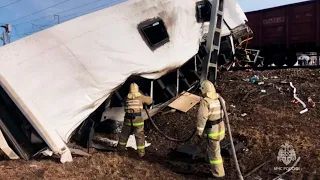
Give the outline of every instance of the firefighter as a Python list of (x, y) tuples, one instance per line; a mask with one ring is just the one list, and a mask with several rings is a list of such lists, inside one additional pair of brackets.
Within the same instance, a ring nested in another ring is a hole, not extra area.
[(144, 121), (142, 117), (141, 113), (143, 109), (143, 105), (145, 104), (149, 105), (152, 104), (152, 99), (151, 97), (142, 95), (137, 84), (136, 83), (132, 83), (131, 85), (130, 83), (130, 91), (126, 98), (125, 113), (124, 121), (123, 126), (119, 140), (118, 146), (118, 150), (121, 151), (125, 150), (129, 136), (134, 133), (135, 137), (137, 146), (137, 150), (140, 157), (143, 157), (145, 154), (145, 144), (144, 125)]
[(213, 84), (209, 81), (205, 80), (201, 85), (200, 89), (202, 93), (203, 98), (201, 99), (197, 117), (197, 134), (200, 138), (205, 137), (207, 142), (207, 154), (206, 159), (210, 165), (211, 172), (213, 176), (217, 178), (226, 176), (224, 170), (222, 157), (220, 151), (220, 142), (225, 136), (225, 125), (223, 119), (224, 114), (219, 99), (218, 100), (219, 95), (216, 90)]

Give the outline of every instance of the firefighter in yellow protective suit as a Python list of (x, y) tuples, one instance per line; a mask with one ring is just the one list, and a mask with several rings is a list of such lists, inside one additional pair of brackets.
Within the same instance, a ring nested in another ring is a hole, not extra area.
[(130, 91), (127, 96), (126, 100), (125, 111), (125, 116), (123, 126), (119, 140), (118, 146), (118, 150), (120, 151), (125, 150), (129, 136), (134, 133), (136, 141), (138, 153), (141, 158), (145, 155), (145, 144), (144, 125), (144, 121), (142, 117), (141, 113), (143, 109), (143, 104), (147, 104), (148, 105), (152, 104), (152, 98), (148, 96), (145, 96), (140, 93), (138, 85), (136, 83), (132, 83), (131, 85), (130, 83)]
[(197, 120), (197, 135), (200, 137), (205, 137), (207, 141), (207, 156), (206, 158), (210, 166), (211, 171), (214, 177), (225, 177), (225, 172), (224, 170), (222, 157), (220, 151), (220, 142), (225, 136), (225, 125), (223, 119), (224, 114), (220, 102), (218, 98), (220, 96), (216, 92), (214, 85), (210, 81), (206, 80), (201, 84), (200, 89), (202, 93), (203, 97), (200, 102), (200, 106), (198, 111)]

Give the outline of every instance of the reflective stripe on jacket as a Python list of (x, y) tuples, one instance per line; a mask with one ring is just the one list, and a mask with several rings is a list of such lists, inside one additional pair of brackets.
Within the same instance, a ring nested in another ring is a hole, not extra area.
[(125, 110), (126, 113), (140, 113), (142, 111), (143, 107), (143, 105), (144, 103), (149, 105), (152, 104), (152, 98), (148, 96), (140, 95), (142, 96), (135, 97), (137, 98), (129, 99), (127, 97), (126, 101)]
[(218, 99), (214, 100), (213, 100), (209, 98), (205, 98), (203, 99), (207, 102), (209, 111), (209, 115), (208, 120), (212, 121), (217, 120), (223, 118), (223, 114), (224, 115), (222, 107), (221, 108), (220, 101)]
[[(218, 99), (214, 100), (211, 99), (206, 97), (207, 98), (203, 98), (200, 102), (200, 106), (198, 111), (197, 120), (197, 127), (198, 131), (201, 131), (205, 129), (205, 124), (206, 126), (207, 121), (213, 121), (218, 120), (224, 117), (223, 109), (222, 108)], [(220, 139), (224, 138), (225, 130), (224, 122), (223, 121), (218, 124), (212, 126), (212, 128), (206, 130), (205, 135), (206, 133), (208, 137), (212, 139), (220, 140)]]

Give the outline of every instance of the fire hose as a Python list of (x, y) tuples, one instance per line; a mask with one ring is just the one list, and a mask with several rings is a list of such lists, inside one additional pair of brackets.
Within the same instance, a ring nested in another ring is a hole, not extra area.
[[(146, 105), (144, 105), (144, 108), (149, 119), (150, 119), (151, 123), (153, 126), (157, 131), (159, 133), (164, 137), (169, 140), (174, 142), (178, 142), (183, 143), (188, 142), (196, 133), (197, 129), (195, 128), (193, 132), (188, 138), (184, 139), (179, 139), (173, 138), (167, 135), (162, 131), (159, 128), (154, 122), (149, 113), (148, 109)], [(200, 82), (196, 82), (194, 83), (198, 85), (191, 85), (196, 87), (194, 87), (194, 92), (197, 89), (200, 84), (198, 83)], [(180, 96), (183, 95), (183, 94), (188, 92), (189, 91), (185, 91), (185, 92), (180, 95)]]
[(195, 135), (196, 131), (196, 128), (193, 132), (189, 137), (183, 140), (182, 139), (178, 139), (170, 137), (164, 133), (164, 132), (159, 129), (159, 128), (154, 122), (150, 115), (148, 110), (146, 106), (144, 104), (144, 108), (149, 119), (150, 119), (151, 123), (153, 126), (157, 131), (159, 133), (164, 137), (169, 140), (171, 141), (184, 143), (188, 141)]
[[(222, 107), (225, 115), (225, 119), (227, 126), (229, 137), (231, 145), (232, 150), (233, 158), (235, 162), (236, 169), (238, 173), (238, 176), (240, 180), (244, 180), (244, 179), (241, 172), (237, 158), (235, 149), (232, 136), (231, 129), (227, 112), (226, 107), (222, 98), (222, 97), (219, 96), (219, 100)], [(187, 138), (183, 140), (178, 139), (170, 137), (160, 130), (151, 117), (148, 110), (146, 106), (144, 104), (144, 108), (149, 119), (150, 119), (151, 123), (158, 132), (167, 139), (176, 142), (181, 142), (183, 143), (188, 141), (195, 135), (196, 131), (196, 128), (193, 132), (190, 137)]]
[(228, 133), (231, 145), (233, 158), (235, 162), (236, 169), (238, 173), (238, 176), (240, 180), (244, 180), (244, 179), (241, 172), (237, 158), (235, 149), (232, 136), (231, 129), (228, 116), (227, 112), (226, 107), (223, 100), (221, 96), (219, 96), (219, 100), (222, 107), (225, 115), (225, 119), (228, 131)]

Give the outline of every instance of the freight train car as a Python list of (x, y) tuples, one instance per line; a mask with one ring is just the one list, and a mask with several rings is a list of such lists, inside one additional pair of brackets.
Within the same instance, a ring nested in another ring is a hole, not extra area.
[(312, 0), (309, 1), (286, 5), (272, 8), (249, 12), (245, 13), (248, 19), (248, 24), (254, 33), (254, 39), (249, 42), (249, 47), (252, 48), (261, 50), (261, 55), (265, 57), (264, 65), (268, 65), (273, 63), (279, 66), (283, 66), (285, 64), (292, 67), (297, 61), (297, 52), (317, 52), (319, 56), (320, 54), (320, 0)]

